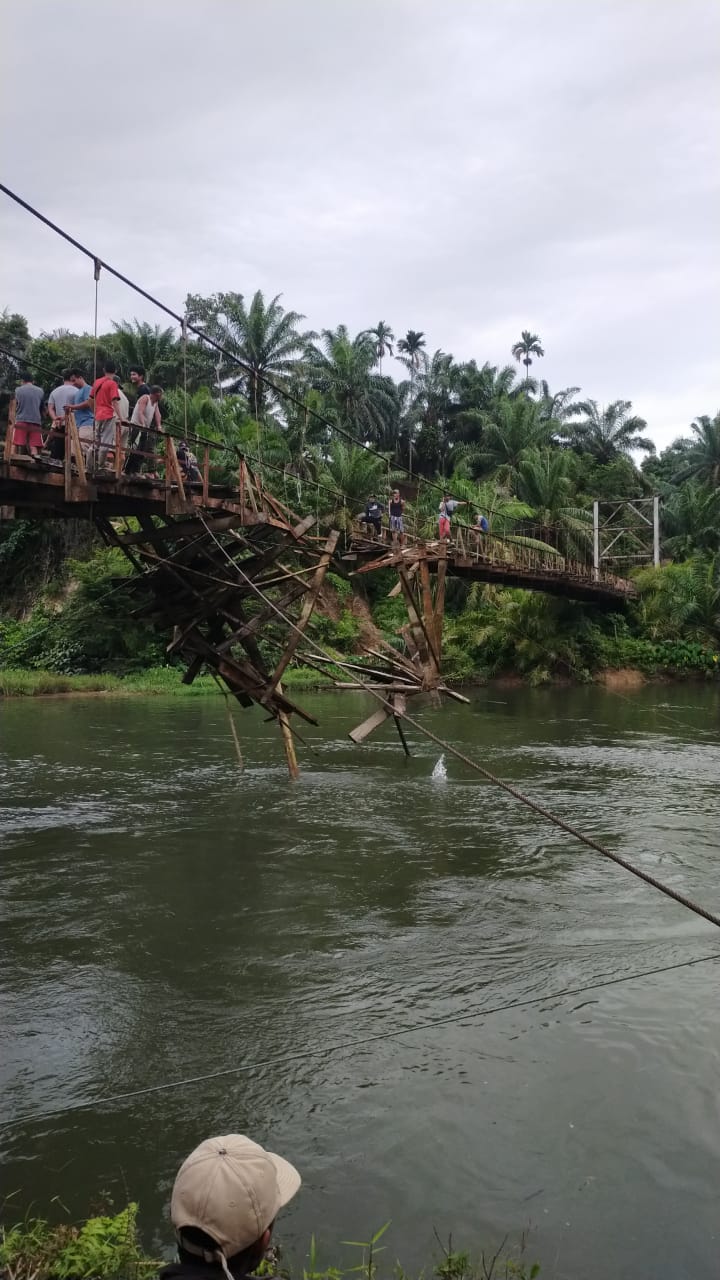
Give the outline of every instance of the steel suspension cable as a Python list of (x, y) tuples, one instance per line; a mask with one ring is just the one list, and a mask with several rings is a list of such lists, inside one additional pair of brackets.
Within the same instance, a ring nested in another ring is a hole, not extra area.
[[(635, 876), (720, 929), (720, 916), (708, 910), (681, 892), (672, 888), (611, 850), (492, 772), (437, 735), (406, 712), (399, 710), (381, 694), (361, 680), (366, 692), (382, 705), (389, 714), (398, 716), (445, 751), (560, 829), (623, 868)], [(341, 669), (337, 659), (320, 645), (309, 639), (282, 610), (266, 597), (232, 558), (200, 513), (200, 518), (210, 536), (229, 561), (251, 587), (291, 629), (297, 632), (315, 651)]]
[[(258, 371), (244, 361), (203, 330), (188, 322), (187, 327), (189, 331), (247, 374), (261, 382), (276, 395), (299, 407), (327, 429), (342, 437), (355, 446), (385, 462), (388, 456), (359, 439), (320, 413), (288, 389), (277, 383), (266, 374)], [(166, 304), (115, 268), (42, 213), (5, 184), (0, 181), (0, 191), (43, 224), (124, 284), (176, 321), (177, 325), (182, 325), (183, 317)], [(409, 471), (397, 457), (392, 455), (397, 468), (412, 481), (412, 466)], [(425, 478), (428, 486), (443, 494), (447, 488)]]
[(492, 1006), (471, 1008), (462, 1012), (424, 1021), (404, 1028), (390, 1029), (353, 1039), (280, 1055), (249, 1063), (243, 1063), (213, 1071), (75, 1103), (67, 1106), (35, 1113), (28, 1113), (0, 1123), (0, 1131), (112, 1104), (262, 1069), (346, 1051), (363, 1050), (369, 1043), (386, 1042), (424, 1031), (468, 1022), (493, 1015), (601, 990), (633, 981), (720, 960), (719, 952), (623, 975), (602, 977), (595, 982)]

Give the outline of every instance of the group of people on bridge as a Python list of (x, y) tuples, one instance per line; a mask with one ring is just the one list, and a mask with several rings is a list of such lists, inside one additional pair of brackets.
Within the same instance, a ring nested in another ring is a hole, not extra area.
[[(63, 370), (61, 382), (47, 395), (28, 372), (21, 375), (21, 381), (14, 394), (15, 412), (12, 453), (26, 454), (37, 463), (43, 461), (50, 467), (64, 463), (68, 432), (68, 419), (72, 413), (85, 462), (92, 458), (94, 471), (110, 470), (118, 446), (123, 454), (123, 474), (136, 476), (146, 468), (150, 477), (155, 478), (156, 450), (152, 445), (162, 433), (162, 386), (145, 382), (145, 370), (138, 366), (130, 368), (129, 376), (135, 395), (132, 411), (113, 362), (107, 360), (102, 374), (89, 385), (82, 370), (75, 368)], [(177, 455), (185, 480), (200, 480), (197, 460), (184, 441), (179, 441)]]
[[(386, 503), (382, 502), (375, 493), (370, 495), (361, 518), (371, 539), (380, 541), (384, 539), (383, 518), (387, 511), (389, 524), (390, 540), (393, 545), (402, 545), (405, 538), (404, 516), (406, 503), (397, 487), (391, 493)], [(438, 509), (438, 536), (441, 541), (450, 541), (453, 516), (458, 508), (469, 505), (466, 501), (454, 499), (449, 493), (444, 493)], [(472, 529), (480, 535), (489, 532), (489, 525), (485, 516), (478, 512)]]

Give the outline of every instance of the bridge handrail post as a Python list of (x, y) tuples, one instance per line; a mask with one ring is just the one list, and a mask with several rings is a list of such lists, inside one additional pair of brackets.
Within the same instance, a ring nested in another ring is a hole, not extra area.
[(8, 423), (5, 440), (4, 453), (4, 461), (9, 464), (13, 450), (15, 422), (16, 404), (14, 395), (8, 407)]
[(207, 505), (209, 497), (209, 481), (210, 459), (210, 451), (209, 444), (205, 442), (203, 457), (202, 484), (202, 499), (203, 505)]
[(120, 421), (116, 416), (115, 423), (115, 445), (114, 468), (116, 480), (119, 481), (122, 474), (122, 466), (123, 462), (122, 451), (122, 429)]

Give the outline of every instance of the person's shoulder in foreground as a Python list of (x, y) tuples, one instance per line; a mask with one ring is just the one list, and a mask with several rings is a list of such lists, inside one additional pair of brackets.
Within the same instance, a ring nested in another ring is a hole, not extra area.
[(176, 1176), (171, 1199), (171, 1216), (178, 1248), (178, 1261), (160, 1271), (160, 1280), (238, 1280), (254, 1271), (266, 1255), (277, 1214), (295, 1195), (301, 1184), (300, 1174), (286, 1159), (266, 1150), (246, 1136), (234, 1134), (205, 1140), (185, 1160)]

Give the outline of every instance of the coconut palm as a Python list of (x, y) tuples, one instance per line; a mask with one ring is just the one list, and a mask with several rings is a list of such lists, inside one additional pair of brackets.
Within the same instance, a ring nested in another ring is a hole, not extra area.
[(372, 372), (376, 360), (375, 347), (367, 332), (359, 334), (352, 340), (346, 326), (341, 325), (335, 330), (322, 330), (321, 345), (308, 348), (306, 370), (312, 386), (322, 394), (325, 410), (337, 424), (361, 442), (370, 441), (382, 448), (394, 449), (397, 434), (398, 414), (398, 395), (396, 386), (390, 378)]
[(601, 409), (594, 399), (576, 403), (576, 412), (583, 415), (580, 421), (569, 424), (567, 436), (578, 452), (588, 454), (601, 464), (608, 464), (622, 456), (628, 456), (634, 451), (640, 450), (650, 453), (655, 453), (655, 444), (641, 433), (648, 428), (646, 421), (637, 415), (632, 415), (632, 402), (618, 400)]
[(525, 365), (526, 373), (526, 387), (529, 383), (529, 371), (533, 356), (540, 358), (544, 357), (544, 350), (541, 345), (539, 336), (525, 329), (521, 334), (521, 339), (512, 346), (511, 353), (515, 359)]
[(380, 375), (382, 375), (382, 364), (383, 358), (387, 355), (394, 356), (393, 345), (395, 338), (393, 330), (381, 320), (375, 328), (365, 331), (369, 337), (373, 339), (375, 346), (375, 353), (379, 369)]
[(716, 488), (720, 485), (720, 412), (712, 419), (707, 415), (701, 415), (691, 425), (692, 436), (687, 451), (684, 465), (675, 478), (680, 481), (690, 478), (695, 478)]
[(172, 327), (163, 328), (136, 320), (113, 322), (116, 343), (125, 373), (132, 367), (144, 369), (146, 381), (163, 384), (169, 380), (176, 381), (182, 362), (182, 348), (176, 333)]
[(317, 336), (313, 331), (300, 331), (299, 326), (305, 317), (298, 312), (285, 310), (280, 303), (280, 294), (266, 302), (262, 291), (257, 290), (248, 307), (240, 293), (219, 293), (206, 298), (196, 295), (187, 295), (186, 312), (190, 321), (201, 325), (209, 335), (246, 366), (246, 372), (238, 372), (238, 366), (227, 360), (221, 362), (225, 375), (225, 388), (233, 391), (242, 390), (256, 419), (263, 419), (269, 407), (277, 404), (278, 396), (266, 380), (283, 387), (310, 341)]

